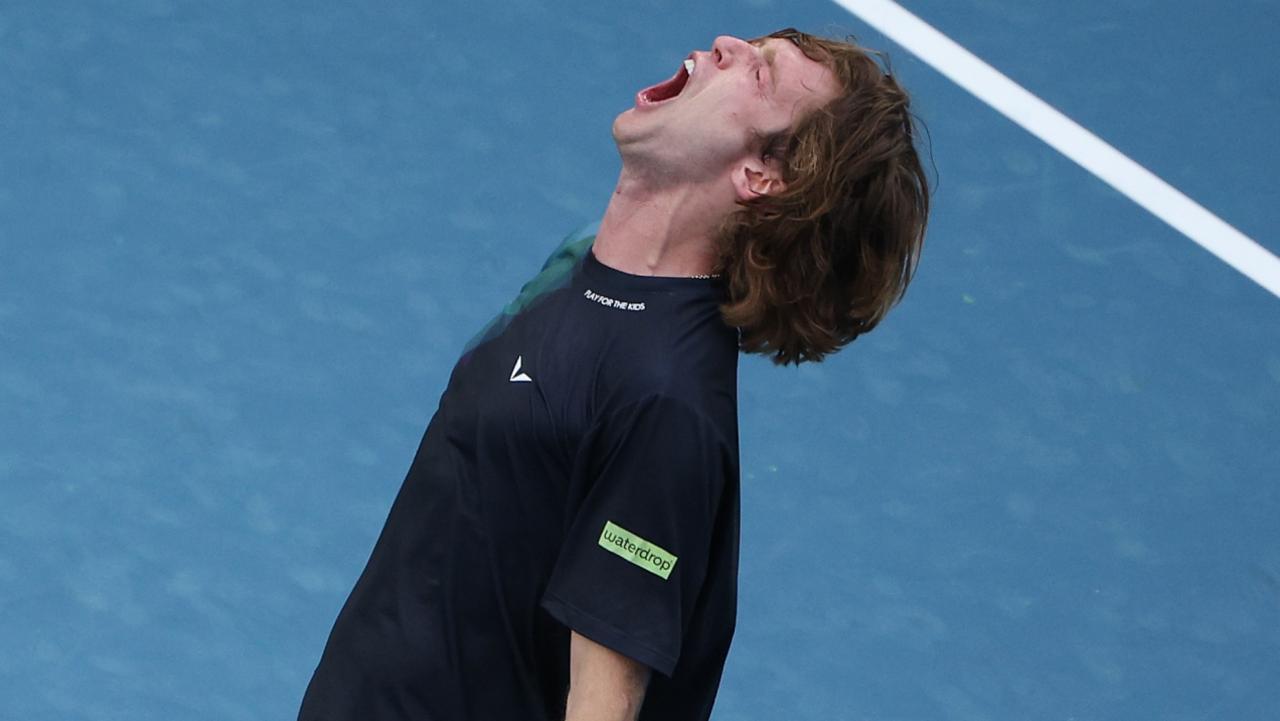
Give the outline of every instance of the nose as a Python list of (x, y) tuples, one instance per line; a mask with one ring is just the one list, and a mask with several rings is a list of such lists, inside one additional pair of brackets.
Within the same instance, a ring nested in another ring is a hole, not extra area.
[(717, 67), (722, 69), (742, 59), (743, 53), (749, 52), (753, 49), (751, 45), (745, 41), (734, 36), (722, 35), (715, 38), (712, 44), (711, 55)]

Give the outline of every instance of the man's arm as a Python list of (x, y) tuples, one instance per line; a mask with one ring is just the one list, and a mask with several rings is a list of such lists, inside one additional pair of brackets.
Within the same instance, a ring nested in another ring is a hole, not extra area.
[(570, 663), (570, 684), (566, 709), (566, 721), (636, 721), (642, 703), (651, 671), (647, 666), (575, 632), (571, 634)]

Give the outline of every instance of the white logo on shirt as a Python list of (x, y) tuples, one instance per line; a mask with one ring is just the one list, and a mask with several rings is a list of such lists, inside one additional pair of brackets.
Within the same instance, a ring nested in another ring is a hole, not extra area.
[(509, 379), (512, 382), (532, 382), (531, 377), (521, 371), (522, 365), (522, 356), (518, 356), (517, 358)]
[(601, 295), (590, 289), (584, 291), (584, 297), (606, 307), (614, 308), (632, 311), (641, 311), (645, 310), (645, 302), (631, 302), (619, 300)]

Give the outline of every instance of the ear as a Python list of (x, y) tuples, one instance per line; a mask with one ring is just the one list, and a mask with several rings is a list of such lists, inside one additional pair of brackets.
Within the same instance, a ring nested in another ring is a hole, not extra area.
[(733, 178), (737, 199), (741, 201), (747, 201), (761, 195), (774, 195), (785, 189), (785, 184), (782, 179), (782, 164), (774, 158), (763, 158), (753, 155), (740, 163), (734, 173)]

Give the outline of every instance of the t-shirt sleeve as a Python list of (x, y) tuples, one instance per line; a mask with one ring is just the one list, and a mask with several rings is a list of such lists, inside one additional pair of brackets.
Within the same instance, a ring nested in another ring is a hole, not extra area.
[(671, 677), (681, 652), (681, 645), (707, 572), (718, 505), (729, 474), (734, 473), (732, 450), (706, 417), (680, 399), (658, 395), (634, 402), (603, 418), (586, 435), (571, 478), (568, 527), (541, 604), (558, 621), (589, 638)]

